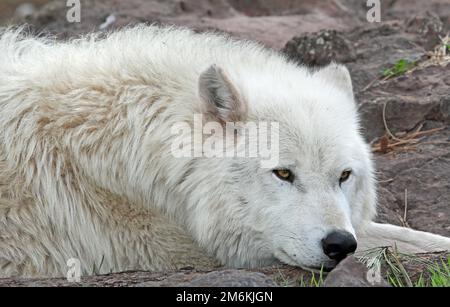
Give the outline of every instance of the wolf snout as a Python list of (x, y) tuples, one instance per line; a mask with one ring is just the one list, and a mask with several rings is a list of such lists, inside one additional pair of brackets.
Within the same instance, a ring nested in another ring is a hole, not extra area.
[(350, 254), (355, 252), (357, 247), (357, 243), (355, 237), (350, 233), (346, 231), (338, 230), (340, 231), (334, 231), (329, 233), (322, 241), (322, 247), (325, 254), (331, 259), (335, 260), (339, 262), (345, 258)]

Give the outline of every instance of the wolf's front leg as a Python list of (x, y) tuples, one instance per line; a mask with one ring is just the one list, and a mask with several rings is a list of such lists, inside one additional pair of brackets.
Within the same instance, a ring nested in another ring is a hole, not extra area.
[(423, 253), (443, 251), (450, 251), (450, 238), (445, 237), (438, 235), (389, 224), (383, 224), (372, 222), (365, 224), (357, 234), (358, 238), (358, 247), (357, 252), (363, 252), (366, 250), (377, 247), (396, 246), (399, 252), (412, 254), (415, 253)]

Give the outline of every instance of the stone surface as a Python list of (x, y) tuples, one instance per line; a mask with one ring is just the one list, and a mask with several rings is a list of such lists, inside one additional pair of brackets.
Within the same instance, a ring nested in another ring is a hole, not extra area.
[(332, 271), (328, 275), (323, 285), (325, 287), (387, 287), (388, 285), (381, 277), (381, 273), (378, 277), (370, 273), (366, 266), (357, 260), (353, 257), (347, 257)]
[(177, 272), (167, 272), (163, 273), (151, 272), (126, 272), (95, 276), (88, 276), (82, 277), (80, 283), (72, 283), (63, 278), (37, 279), (21, 279), (17, 278), (7, 279), (0, 279), (0, 287), (21, 287), (25, 286), (50, 287), (265, 287), (272, 287), (277, 286), (275, 280), (279, 274), (283, 274), (283, 277), (287, 280), (291, 278), (293, 279), (308, 273), (300, 269), (281, 265), (280, 266), (264, 268), (259, 272), (244, 270), (229, 270), (221, 269), (211, 272), (206, 272), (191, 270), (185, 270)]
[(296, 59), (301, 63), (311, 66), (322, 66), (328, 64), (332, 61), (340, 63), (347, 63), (355, 60), (356, 55), (352, 44), (339, 32), (335, 30), (323, 30), (317, 33), (310, 33), (300, 37), (295, 37), (287, 43), (283, 51), (291, 58)]
[(137, 284), (136, 286), (164, 286), (187, 287), (275, 287), (276, 285), (272, 278), (264, 274), (257, 272), (251, 272), (236, 270), (226, 270), (222, 271), (218, 271), (207, 273), (196, 273), (189, 275), (181, 273), (174, 274), (163, 281), (151, 281)]

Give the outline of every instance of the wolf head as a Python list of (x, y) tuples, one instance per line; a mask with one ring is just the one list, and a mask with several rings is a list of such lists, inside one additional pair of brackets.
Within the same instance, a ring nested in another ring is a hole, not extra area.
[[(314, 72), (296, 67), (281, 74), (261, 74), (256, 71), (229, 69), (212, 66), (201, 74), (199, 82), (199, 94), (202, 112), (209, 121), (217, 121), (227, 130), (226, 123), (233, 122), (277, 123), (279, 128), (277, 142), (278, 150), (274, 165), (262, 168), (261, 157), (242, 156), (232, 158), (196, 159), (194, 168), (195, 178), (201, 178), (195, 192), (202, 194), (189, 208), (189, 227), (199, 243), (225, 264), (237, 267), (251, 267), (268, 264), (278, 260), (288, 264), (310, 268), (332, 268), (349, 253), (355, 251), (358, 229), (362, 222), (373, 217), (375, 210), (375, 191), (370, 150), (361, 135), (350, 75), (344, 66), (332, 64)], [(236, 139), (244, 138), (242, 131), (235, 131)]]

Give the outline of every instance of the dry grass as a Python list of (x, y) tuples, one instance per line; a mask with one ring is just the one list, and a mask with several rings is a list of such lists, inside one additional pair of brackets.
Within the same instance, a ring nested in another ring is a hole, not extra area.
[(435, 254), (426, 254), (410, 255), (398, 252), (396, 246), (392, 247), (382, 247), (369, 250), (359, 259), (369, 267), (380, 271), (385, 279), (391, 286), (398, 287), (450, 287), (450, 258), (448, 254), (439, 253)]
[[(383, 106), (382, 117), (385, 130), (386, 134), (373, 144), (372, 149), (373, 152), (378, 152), (384, 154), (388, 152), (399, 148), (403, 150), (414, 150), (416, 149), (415, 145), (419, 144), (423, 139), (424, 136), (432, 134), (445, 129), (445, 127), (434, 128), (424, 131), (422, 131), (423, 126), (421, 125), (414, 131), (405, 135), (402, 138), (398, 137), (392, 133), (388, 125), (386, 117), (386, 108), (388, 103), (386, 102)], [(431, 144), (432, 142), (422, 142), (421, 144)], [(441, 142), (433, 142), (434, 143), (443, 143)], [(450, 143), (450, 142), (444, 142), (446, 143)]]

